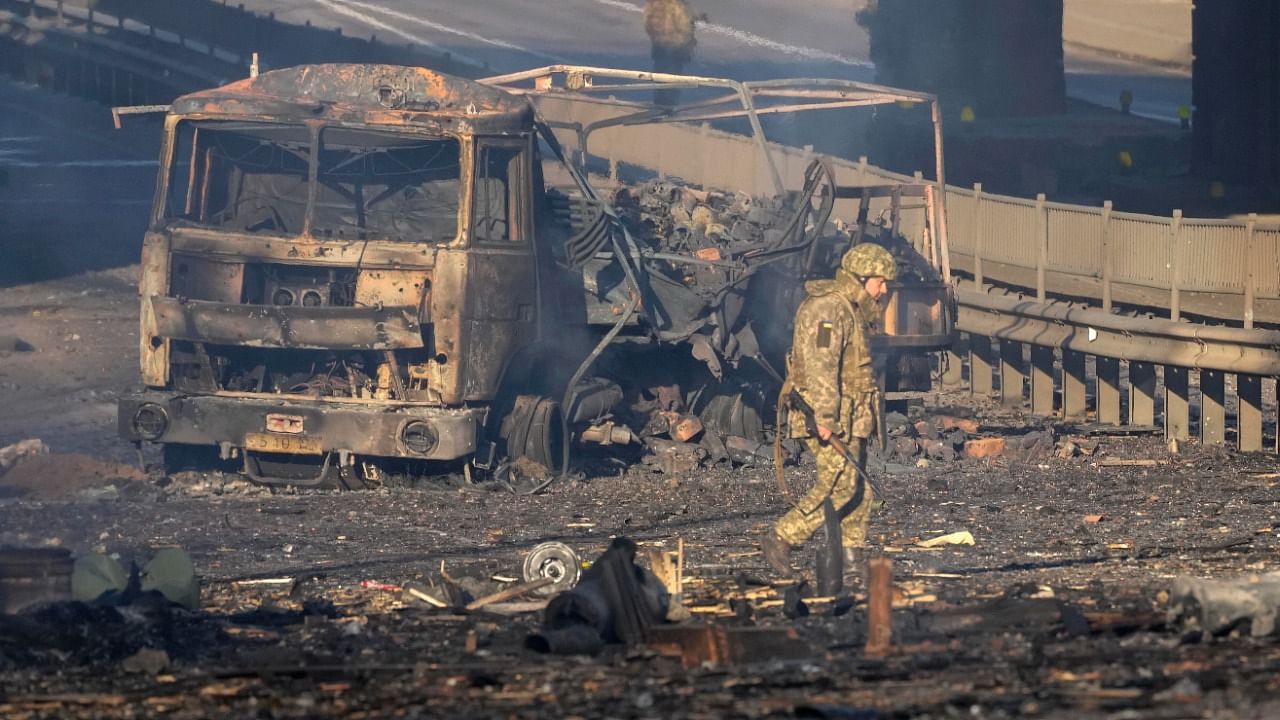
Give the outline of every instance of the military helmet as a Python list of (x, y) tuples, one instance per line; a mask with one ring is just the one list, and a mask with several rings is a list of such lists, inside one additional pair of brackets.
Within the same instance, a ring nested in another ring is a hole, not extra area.
[(884, 247), (872, 242), (865, 242), (855, 246), (844, 255), (841, 262), (841, 269), (860, 278), (882, 277), (888, 280), (895, 280), (897, 276), (897, 265), (893, 257)]

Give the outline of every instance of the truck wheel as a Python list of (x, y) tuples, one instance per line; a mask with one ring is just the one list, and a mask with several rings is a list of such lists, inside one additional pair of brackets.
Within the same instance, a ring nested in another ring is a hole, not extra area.
[(765, 441), (764, 426), (760, 412), (750, 398), (745, 393), (738, 392), (714, 395), (700, 414), (704, 424), (708, 429), (721, 435), (742, 437), (755, 442)]
[(525, 459), (535, 462), (554, 472), (560, 467), (564, 447), (563, 422), (559, 403), (548, 398), (530, 395), (517, 396), (511, 412), (502, 420), (499, 436), (504, 441), (508, 458), (512, 460)]

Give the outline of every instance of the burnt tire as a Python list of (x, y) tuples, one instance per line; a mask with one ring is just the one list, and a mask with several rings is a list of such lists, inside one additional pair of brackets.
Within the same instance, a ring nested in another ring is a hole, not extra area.
[(563, 460), (564, 444), (564, 427), (560, 404), (546, 397), (522, 395), (517, 397), (509, 414), (503, 419), (500, 430), (500, 437), (504, 443), (507, 457), (513, 461), (524, 459), (535, 462), (554, 472), (559, 468)]
[(723, 436), (737, 436), (757, 442), (765, 442), (765, 425), (756, 403), (743, 392), (728, 394), (720, 394), (713, 396), (699, 415), (706, 428)]

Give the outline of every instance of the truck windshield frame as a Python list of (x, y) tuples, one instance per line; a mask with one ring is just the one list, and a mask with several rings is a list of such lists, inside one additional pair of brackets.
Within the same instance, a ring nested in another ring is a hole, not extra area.
[(388, 131), (363, 127), (277, 123), (266, 121), (180, 118), (170, 126), (169, 151), (161, 170), (167, 189), (159, 199), (158, 220), (168, 227), (192, 227), (244, 235), (443, 245), (455, 244), (461, 236), (465, 143), (453, 136)]

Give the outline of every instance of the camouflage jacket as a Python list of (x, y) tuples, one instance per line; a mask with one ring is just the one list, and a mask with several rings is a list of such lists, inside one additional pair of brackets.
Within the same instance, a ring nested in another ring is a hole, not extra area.
[[(812, 281), (806, 284), (808, 295), (797, 311), (792, 349), (787, 358), (788, 382), (813, 408), (818, 421), (843, 437), (870, 438), (875, 431), (876, 381), (870, 357), (869, 338), (879, 314), (879, 305), (854, 278), (841, 273), (836, 280)], [(803, 415), (793, 409), (788, 418), (790, 437), (801, 438), (810, 436)]]

